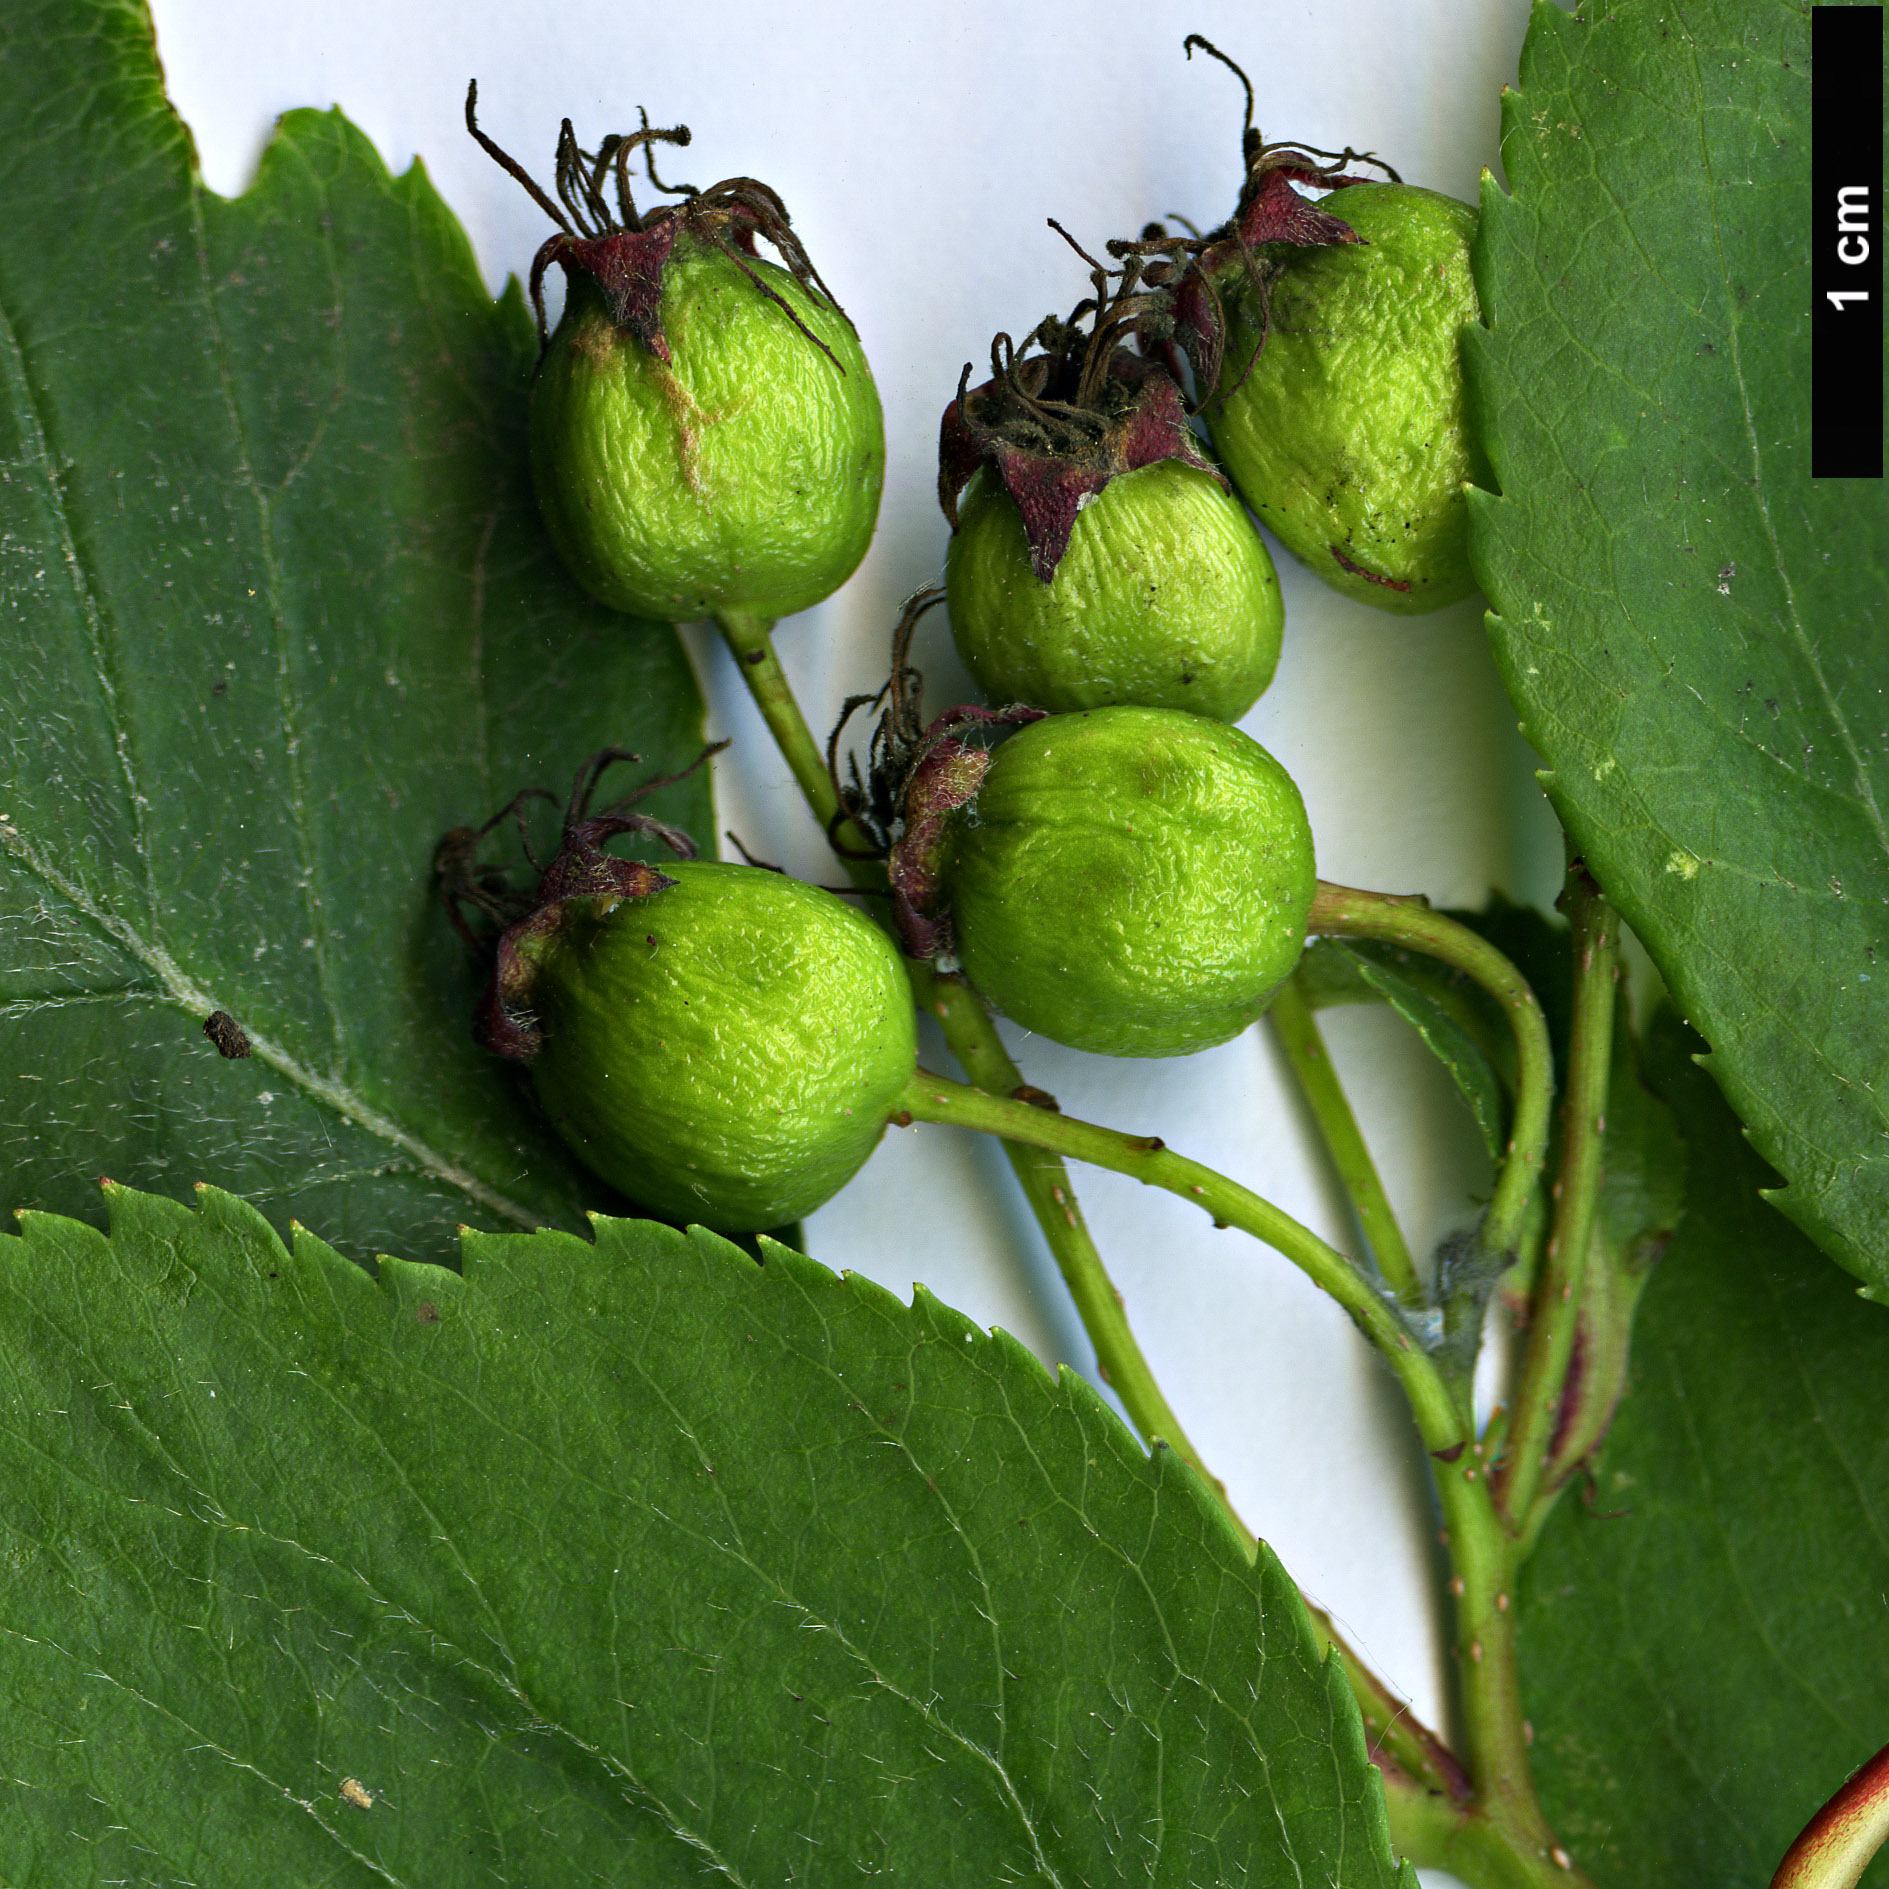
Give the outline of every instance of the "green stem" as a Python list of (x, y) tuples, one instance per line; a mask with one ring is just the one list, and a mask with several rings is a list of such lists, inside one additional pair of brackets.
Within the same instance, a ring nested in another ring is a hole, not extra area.
[(1528, 1753), (1529, 1736), (1523, 1714), (1512, 1601), (1519, 1549), (1495, 1510), (1482, 1448), (1474, 1445), (1453, 1460), (1439, 1460), (1432, 1466), (1453, 1569), (1455, 1657), (1461, 1707), (1462, 1751), (1476, 1789), (1476, 1811), (1518, 1856), (1529, 1861), (1553, 1860), (1558, 1846), (1535, 1793)]
[(1348, 1259), (1278, 1207), (1217, 1172), (1167, 1149), (1159, 1137), (1138, 1137), (985, 1093), (920, 1069), (894, 1104), (892, 1118), (947, 1123), (1024, 1142), (1161, 1187), (1211, 1215), (1216, 1225), (1235, 1226), (1275, 1248), (1341, 1304), (1370, 1341), (1385, 1355), (1404, 1388), (1427, 1448), (1455, 1452), (1470, 1440), (1454, 1395), (1428, 1355), (1415, 1343), (1393, 1305)]
[(1423, 1286), (1368, 1149), (1328, 1053), (1297, 973), (1277, 990), (1267, 1013), (1362, 1229), (1381, 1276), (1407, 1307), (1423, 1303)]
[[(1432, 1447), (1436, 1482), (1451, 1552), (1465, 1756), (1477, 1791), (1476, 1809), (1517, 1857), (1553, 1862), (1562, 1881), (1568, 1879), (1533, 1787), (1522, 1711), (1511, 1599), (1520, 1546), (1495, 1506), (1482, 1446), (1451, 1454)], [(1513, 1255), (1544, 1164), (1553, 1096), (1553, 1065), (1545, 1022), (1532, 990), (1507, 958), (1474, 933), (1424, 904), (1320, 883), (1307, 931), (1374, 938), (1433, 956), (1470, 976), (1495, 998), (1509, 1021), (1517, 1051), (1517, 1095), (1509, 1144), (1483, 1226), (1483, 1246), (1497, 1256)]]
[(1553, 1099), (1553, 1063), (1545, 1022), (1532, 990), (1507, 958), (1470, 929), (1430, 909), (1426, 901), (1355, 890), (1319, 881), (1307, 934), (1369, 937), (1434, 957), (1473, 978), (1498, 1002), (1509, 1022), (1517, 1050), (1517, 1096), (1509, 1143), (1484, 1224), (1483, 1238), (1490, 1251), (1513, 1255), (1520, 1243), (1524, 1219), (1544, 1164)]
[(857, 883), (872, 883), (874, 874), (867, 837), (842, 816), (841, 805), (823, 753), (801, 713), (772, 643), (772, 620), (724, 610), (715, 619), (745, 684), (808, 804)]
[[(1162, 1440), (1191, 1465), (1216, 1492), (1248, 1547), (1256, 1539), (1232, 1507), (1223, 1482), (1211, 1473), (1163, 1394), (1127, 1322), (1121, 1295), (1106, 1272), (1062, 1160), (1033, 1147), (1006, 1140), (1005, 1151), (1095, 1349), (1101, 1376), (1114, 1389), (1144, 1441)], [(716, 620), (738, 668), (812, 812), (829, 834), (856, 884), (883, 889), (883, 870), (866, 856), (867, 840), (844, 816), (826, 761), (802, 715), (772, 644), (770, 621), (727, 611)], [(985, 1008), (964, 983), (937, 975), (929, 965), (907, 958), (906, 967), (916, 1006), (938, 1020), (949, 1048), (974, 1084), (1007, 1098), (1026, 1087)]]
[[(893, 1107), (893, 1120), (947, 1123), (1027, 1142), (1156, 1185), (1211, 1214), (1216, 1224), (1238, 1227), (1284, 1254), (1340, 1303), (1387, 1360), (1401, 1382), (1424, 1442), (1437, 1462), (1437, 1486), (1453, 1559), (1468, 1768), (1477, 1795), (1468, 1812), (1449, 1791), (1446, 1823), (1461, 1858), (1500, 1856), (1503, 1866), (1478, 1870), (1485, 1889), (1535, 1889), (1543, 1883), (1585, 1883), (1562, 1856), (1534, 1794), (1522, 1716), (1511, 1603), (1516, 1544), (1495, 1513), (1482, 1461), (1452, 1387), (1408, 1334), (1397, 1311), (1344, 1257), (1281, 1210), (1226, 1177), (1169, 1150), (1156, 1137), (1135, 1137), (984, 1093), (920, 1070)], [(1418, 1812), (1438, 1793), (1414, 1783), (1398, 1804), (1413, 1817), (1412, 1842), (1427, 1828)]]
[[(1175, 1172), (1160, 1181), (1226, 1223), (1240, 1225), (1275, 1244), (1327, 1286), (1392, 1359), (1432, 1449), (1448, 1450), (1464, 1441), (1462, 1420), (1448, 1389), (1376, 1292), (1341, 1256), (1260, 1198), (1179, 1157), (1160, 1157), (1159, 1143), (1135, 1142), (1014, 1099), (1023, 1082), (982, 1005), (964, 984), (908, 963), (916, 1002), (938, 1019), (949, 1047), (977, 1086), (973, 1089), (928, 1076), (907, 1096), (975, 1098), (992, 1121), (970, 1119), (977, 1109), (949, 1117), (910, 1107), (912, 1118), (951, 1119), (998, 1134), (1096, 1349), (1099, 1365), (1145, 1440), (1161, 1437), (1216, 1490), (1242, 1540), (1254, 1541), (1162, 1396), (1084, 1223), (1061, 1154), (1069, 1153), (1149, 1179), (1149, 1157)], [(718, 622), (746, 684), (817, 819), (848, 852), (865, 850), (863, 837), (844, 820), (824, 757), (806, 725), (773, 650), (768, 623), (728, 612)], [(1327, 1627), (1386, 1767), (1395, 1802), (1459, 1801), (1462, 1768), (1353, 1652)], [(861, 884), (878, 883), (877, 870), (864, 860), (848, 859), (848, 869)], [(1064, 1144), (1072, 1130), (1089, 1152)], [(1489, 1889), (1508, 1889), (1509, 1880), (1491, 1877)]]
[[(1232, 1506), (1223, 1482), (1212, 1474), (1166, 1399), (1127, 1321), (1123, 1297), (1110, 1279), (1084, 1219), (1064, 1162), (1040, 1149), (1006, 1139), (1003, 1147), (1028, 1203), (1043, 1232), (1097, 1357), (1099, 1374), (1116, 1393), (1139, 1434), (1150, 1443), (1161, 1439), (1187, 1462), (1215, 1492), (1249, 1551), (1257, 1540)], [(939, 976), (929, 965), (906, 961), (917, 1004), (938, 1020), (948, 1045), (976, 1088), (1014, 1098), (1026, 1088), (989, 1015), (971, 989), (958, 979)], [(1045, 1097), (1029, 1106), (1054, 1109), (1053, 1099)]]
[(1446, 1870), (1479, 1889), (1595, 1889), (1591, 1879), (1580, 1869), (1552, 1841), (1544, 1852), (1533, 1842), (1520, 1842), (1482, 1806), (1462, 1807), (1435, 1793), (1423, 1793), (1386, 1778), (1386, 1798), (1393, 1843), (1397, 1853), (1422, 1869)]
[(1544, 1473), (1553, 1446), (1582, 1308), (1602, 1175), (1605, 1107), (1610, 1083), (1620, 921), (1579, 859), (1569, 868), (1563, 903), (1571, 924), (1575, 964), (1570, 1044), (1554, 1222), (1534, 1295), (1528, 1341), (1512, 1411), (1508, 1441), (1497, 1481), (1498, 1502), (1510, 1525), (1532, 1540), (1537, 1502), (1553, 1500), (1554, 1486), (1544, 1486)]

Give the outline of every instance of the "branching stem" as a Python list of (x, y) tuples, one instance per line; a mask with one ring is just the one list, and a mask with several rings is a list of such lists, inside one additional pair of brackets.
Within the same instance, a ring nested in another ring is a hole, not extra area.
[(1211, 1216), (1216, 1224), (1237, 1227), (1282, 1253), (1342, 1305), (1367, 1338), (1384, 1354), (1405, 1389), (1427, 1449), (1454, 1452), (1470, 1443), (1454, 1396), (1434, 1363), (1412, 1337), (1394, 1303), (1343, 1255), (1281, 1209), (1226, 1176), (1169, 1150), (1158, 1137), (1137, 1137), (972, 1089), (920, 1070), (895, 1104), (892, 1117), (952, 1124), (1019, 1141), (1121, 1173), (1173, 1193)]
[(1544, 1163), (1553, 1102), (1553, 1063), (1545, 1021), (1535, 996), (1519, 972), (1502, 953), (1466, 927), (1430, 909), (1426, 901), (1357, 890), (1319, 882), (1307, 933), (1373, 938), (1434, 957), (1473, 978), (1498, 1002), (1509, 1022), (1517, 1051), (1517, 1097), (1508, 1147), (1484, 1223), (1483, 1239), (1490, 1252), (1513, 1255), (1519, 1244), (1525, 1215)]
[(1592, 1889), (1558, 1846), (1536, 1799), (1526, 1752), (1511, 1604), (1518, 1545), (1496, 1516), (1481, 1458), (1450, 1382), (1409, 1334), (1395, 1305), (1341, 1254), (1275, 1206), (1232, 1180), (1169, 1149), (1156, 1137), (1136, 1137), (972, 1089), (920, 1070), (895, 1104), (892, 1120), (946, 1123), (1026, 1142), (1156, 1185), (1275, 1248), (1339, 1301), (1385, 1358), (1401, 1383), (1426, 1446), (1437, 1461), (1437, 1485), (1454, 1566), (1468, 1768), (1476, 1798), (1466, 1807), (1451, 1789), (1400, 1781), (1386, 1770), (1386, 1785), (1406, 1853), (1427, 1865), (1474, 1861), (1476, 1878), (1488, 1889)]
[[(1095, 1349), (1101, 1375), (1115, 1391), (1144, 1441), (1162, 1440), (1195, 1469), (1218, 1494), (1237, 1530), (1250, 1547), (1255, 1537), (1233, 1509), (1222, 1481), (1211, 1473), (1162, 1392), (1127, 1320), (1122, 1298), (1106, 1272), (1061, 1158), (1038, 1147), (1005, 1140), (1007, 1157)], [(773, 647), (770, 621), (726, 611), (716, 621), (745, 682), (817, 820), (834, 841), (849, 873), (861, 887), (884, 888), (884, 867), (869, 856), (870, 842), (843, 815), (826, 760), (803, 717)], [(974, 1085), (1009, 1099), (1024, 1089), (1024, 1080), (981, 1002), (962, 981), (938, 975), (927, 963), (905, 959), (916, 1006), (938, 1021), (948, 1046)]]
[[(1165, 1440), (1226, 1499), (1158, 1388), (1081, 1216), (1063, 1159), (1072, 1156), (1164, 1188), (1277, 1248), (1335, 1297), (1387, 1359), (1405, 1391), (1428, 1450), (1453, 1465), (1441, 1478), (1444, 1512), (1467, 1568), (1460, 1618), (1487, 1638), (1465, 1688), (1476, 1802), (1464, 1803), (1463, 1768), (1333, 1633), (1383, 1772), (1400, 1847), (1427, 1862), (1472, 1861), (1489, 1889), (1583, 1889), (1586, 1880), (1560, 1863), (1528, 1777), (1507, 1611), (1512, 1546), (1468, 1457), (1474, 1445), (1460, 1397), (1406, 1327), (1396, 1302), (1324, 1241), (1247, 1188), (1165, 1149), (1159, 1139), (1129, 1137), (1016, 1098), (1022, 1080), (982, 1005), (962, 982), (910, 965), (915, 1001), (937, 1019), (974, 1088), (920, 1071), (908, 1086), (893, 1119), (947, 1123), (998, 1135), (1071, 1293), (1102, 1368), (1144, 1438)], [(1523, 1172), (1509, 1187), (1519, 1200), (1506, 1221), (1490, 1217), (1512, 1245), (1545, 1142), (1549, 1056), (1531, 994), (1507, 961), (1460, 926), (1408, 903), (1321, 886), (1327, 930), (1396, 938), (1466, 968), (1495, 991), (1515, 1022), (1526, 1096), (1542, 1086), (1539, 1133), (1527, 1107), (1519, 1107), (1508, 1169)], [(763, 620), (725, 612), (718, 625), (811, 810), (845, 852), (866, 852), (865, 837), (844, 820), (825, 760), (792, 696)], [(876, 862), (852, 857), (845, 864), (861, 885), (883, 883)], [(1386, 1272), (1396, 1271), (1401, 1248), (1406, 1285), (1415, 1273), (1399, 1240)], [(1232, 1515), (1244, 1541), (1253, 1535)]]
[(1422, 1304), (1423, 1288), (1405, 1240), (1319, 1030), (1297, 973), (1275, 992), (1268, 1015), (1384, 1281), (1407, 1307)]

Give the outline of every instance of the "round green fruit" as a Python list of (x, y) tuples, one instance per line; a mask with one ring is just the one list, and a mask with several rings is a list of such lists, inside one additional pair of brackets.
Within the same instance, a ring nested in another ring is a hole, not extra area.
[(647, 898), (577, 900), (566, 921), (536, 946), (531, 999), (543, 1040), (531, 1069), (540, 1101), (558, 1130), (585, 1163), (624, 1194), (669, 1217), (732, 1232), (782, 1227), (823, 1204), (860, 1168), (880, 1139), (892, 1104), (916, 1068), (910, 989), (896, 950), (881, 931), (829, 892), (760, 868), (683, 862), (665, 867), (676, 883)]
[(969, 819), (961, 817), (945, 865), (945, 883), (962, 967), (972, 983), (1019, 1024), (1064, 1044), (1109, 1055), (1186, 1055), (1232, 1038), (1253, 1022), (1299, 959), (1315, 886), (1312, 839), (1302, 800), (1286, 771), (1255, 741), (1226, 724), (1161, 708), (1118, 707), (1047, 718), (1022, 729), (995, 750)]
[(1213, 476), (1174, 458), (1114, 477), (1078, 515), (1066, 550), (1047, 585), (1035, 575), (1021, 513), (999, 479), (985, 467), (972, 478), (947, 555), (946, 582), (953, 633), (960, 655), (989, 699), (1067, 711), (1127, 703), (1174, 708), (1234, 722), (1270, 684), (1280, 652), (1284, 611), (1271, 558), (1243, 509)]
[(804, 289), (791, 273), (761, 259), (736, 258), (715, 242), (686, 233), (678, 237), (664, 267), (659, 319), (672, 357), (667, 364), (613, 319), (594, 280), (570, 271), (566, 306), (533, 388), (530, 430), (534, 483), (547, 528), (570, 569), (593, 595), (616, 609), (661, 620), (690, 621), (727, 611), (777, 618), (809, 608), (834, 592), (855, 571), (871, 540), (883, 483), (885, 452), (880, 401), (857, 337), (840, 310)]
[(1257, 516), (1293, 554), (1343, 593), (1393, 612), (1415, 615), (1460, 600), (1477, 589), (1467, 556), (1467, 508), (1463, 487), (1481, 469), (1466, 432), (1459, 341), (1461, 327), (1480, 318), (1468, 251), (1478, 218), (1473, 208), (1438, 193), (1402, 185), (1365, 183), (1335, 193), (1325, 201), (1365, 242), (1301, 248), (1279, 245), (1268, 255), (1270, 327), (1255, 361), (1262, 334), (1255, 290), (1238, 274), (1223, 279), (1230, 314), (1218, 398), (1206, 409), (1220, 459)]

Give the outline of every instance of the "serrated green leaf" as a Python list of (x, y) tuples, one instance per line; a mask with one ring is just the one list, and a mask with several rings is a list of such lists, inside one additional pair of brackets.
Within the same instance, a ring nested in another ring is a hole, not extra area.
[[(1518, 1599), (1526, 1701), (1537, 1734), (1533, 1757), (1552, 1819), (1579, 1863), (1609, 1889), (1674, 1889), (1767, 1881), (1805, 1820), (1888, 1735), (1883, 1704), (1889, 1656), (1889, 1450), (1881, 1417), (1889, 1368), (1889, 1313), (1863, 1307), (1807, 1241), (1760, 1200), (1769, 1172), (1744, 1144), (1736, 1121), (1672, 1030), (1656, 1035), (1648, 1061), (1689, 1145), (1686, 1217), (1646, 1291), (1632, 1341), (1632, 1378), (1587, 1504), (1563, 1499), (1528, 1567)], [(1889, 1885), (1889, 1858), (1862, 1880)]]
[(595, 1246), (564, 1234), (468, 1235), (465, 1273), (388, 1261), (378, 1283), (304, 1233), (290, 1255), (250, 1206), (206, 1189), (200, 1211), (116, 1189), (110, 1233), (35, 1214), (0, 1253), (0, 1703), (9, 1730), (0, 1808), (0, 1877), (17, 1885), (132, 1879), (224, 1884), (699, 1882), (843, 1884), (878, 1875), (943, 1889), (1010, 1883), (1392, 1884), (1382, 1801), (1343, 1674), (1320, 1662), (1298, 1594), (1263, 1548), (1255, 1566), (1199, 1480), (1165, 1449), (1149, 1458), (1088, 1388), (921, 1294), (914, 1307), (775, 1246), (760, 1267), (714, 1235), (599, 1221)]
[[(494, 306), (463, 235), (417, 167), (397, 180), (339, 114), (287, 117), (249, 194), (226, 203), (196, 181), (188, 135), (163, 98), (148, 17), (124, 0), (34, 0), (0, 22), (0, 477), (0, 931), (0, 1150), (8, 1204), (95, 1213), (97, 1174), (174, 1190), (208, 1177), (321, 1226), (351, 1250), (449, 1254), (452, 1224), (581, 1224), (580, 1207), (608, 1202), (521, 1104), (513, 1080), (467, 1040), (476, 975), (431, 892), (430, 857), (447, 828), (482, 821), (523, 785), (565, 787), (586, 752), (619, 741), (674, 769), (699, 747), (701, 704), (672, 634), (592, 606), (561, 572), (535, 519), (521, 433), (534, 336), (515, 286)], [(233, 1014), (256, 1046), (250, 1061), (222, 1061), (200, 1031), (213, 1008)], [(707, 789), (697, 780), (657, 810), (709, 837)]]
[(1880, 483), (1809, 478), (1809, 7), (1712, 0), (1683, 8), (1626, 0), (1582, 20), (1536, 0), (1517, 89), (1504, 99), (1503, 159), (1513, 194), (1486, 185), (1476, 263), (1487, 329), (1466, 335), (1465, 364), (1502, 497), (1472, 493), (1473, 555), (1491, 602), (1495, 651), (1561, 818), (1713, 1051), (1710, 1068), (1788, 1185), (1778, 1203), (1874, 1290), (1889, 1290), (1889, 836), (1889, 717), (1881, 642), (1889, 495)]

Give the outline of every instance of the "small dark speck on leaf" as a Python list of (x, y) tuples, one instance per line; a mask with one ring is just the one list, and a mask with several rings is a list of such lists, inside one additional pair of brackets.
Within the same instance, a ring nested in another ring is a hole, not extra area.
[(423, 1301), (415, 1309), (415, 1320), (423, 1325), (438, 1324), (440, 1316), (436, 1303), (429, 1301)]
[(226, 1012), (217, 1009), (208, 1017), (203, 1026), (203, 1032), (224, 1059), (241, 1059), (251, 1055), (251, 1044), (241, 1026)]
[(227, 693), (228, 685), (227, 679), (217, 680), (212, 689), (213, 696), (221, 696)]

